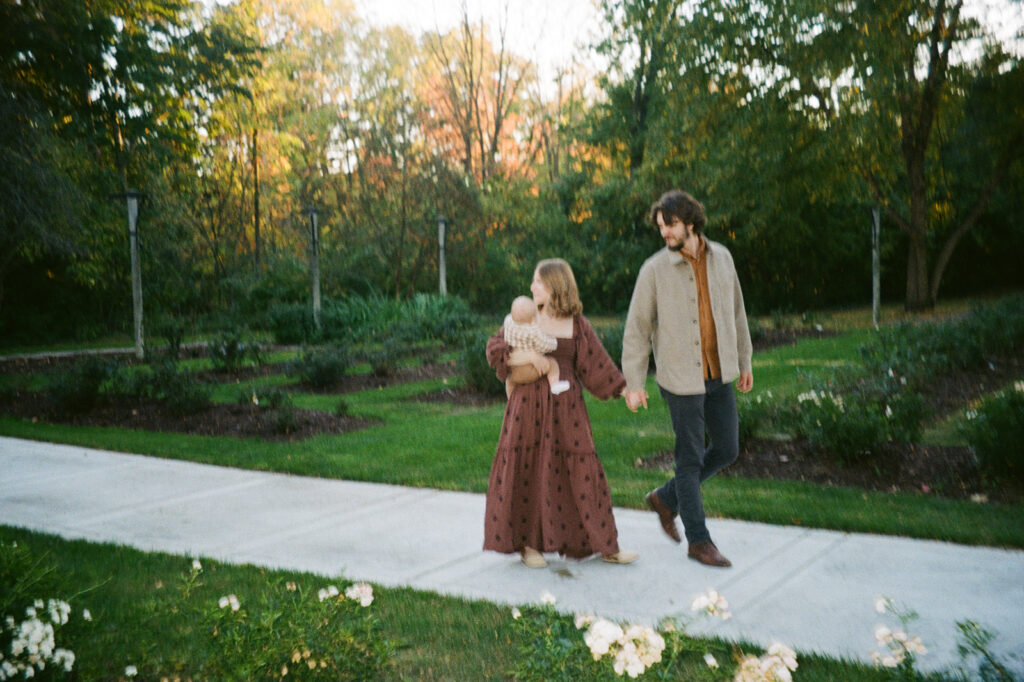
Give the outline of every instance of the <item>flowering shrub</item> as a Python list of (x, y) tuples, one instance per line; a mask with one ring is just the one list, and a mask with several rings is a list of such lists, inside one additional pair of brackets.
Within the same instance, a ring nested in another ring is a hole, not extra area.
[(879, 455), (887, 442), (914, 442), (920, 437), (925, 413), (923, 400), (917, 393), (908, 390), (906, 378), (890, 368), (881, 373), (869, 375), (858, 371), (839, 372), (826, 386), (812, 388), (798, 396), (796, 406), (781, 413), (782, 425), (790, 430), (794, 436), (804, 438), (843, 461), (852, 462), (863, 456), (873, 457)]
[(0, 624), (0, 681), (44, 677), (48, 679), (62, 679), (72, 672), (76, 654), (69, 648), (58, 645), (58, 638), (67, 641), (62, 632), (71, 620), (90, 621), (91, 616), (87, 609), (79, 616), (73, 616), (69, 602), (60, 598), (30, 599), (27, 594), (60, 589), (49, 580), (54, 572), (52, 566), (43, 560), (32, 557), (28, 549), (17, 544), (0, 541), (0, 616), (3, 620)]
[(905, 679), (916, 679), (914, 668), (916, 657), (928, 653), (919, 636), (909, 636), (905, 631), (906, 626), (917, 617), (916, 613), (897, 606), (887, 597), (880, 597), (875, 600), (875, 610), (881, 614), (890, 613), (896, 616), (902, 625), (894, 630), (885, 625), (878, 625), (875, 630), (875, 639), (881, 650), (873, 652), (872, 658), (877, 666), (895, 671)]
[(0, 642), (4, 642), (4, 653), (0, 653), (0, 680), (28, 679), (50, 667), (51, 672), (71, 672), (75, 659), (74, 653), (70, 650), (56, 646), (56, 630), (68, 622), (71, 608), (68, 603), (62, 600), (50, 599), (44, 604), (43, 600), (35, 600), (24, 612), (24, 620), (18, 623), (13, 616), (6, 616), (4, 622), (0, 627)]
[(960, 430), (977, 457), (979, 467), (984, 475), (992, 479), (1009, 481), (1024, 486), (1024, 448), (1020, 447), (1024, 439), (1024, 380), (1015, 382), (1012, 388), (998, 393), (985, 400), (975, 409), (968, 410), (965, 421), (961, 425)]
[(698, 596), (691, 605), (691, 611), (697, 612), (701, 612), (710, 616), (726, 620), (730, 619), (732, 615), (728, 607), (728, 601), (714, 589), (710, 589), (705, 593)]
[[(616, 680), (624, 677), (669, 680), (725, 680), (774, 682), (791, 680), (791, 674), (797, 667), (795, 652), (777, 642), (761, 657), (746, 655), (734, 648), (732, 658), (737, 664), (734, 678), (729, 665), (722, 665), (708, 647), (713, 646), (720, 653), (730, 645), (713, 645), (691, 638), (673, 621), (665, 622), (657, 629), (641, 624), (621, 624), (589, 614), (570, 616), (558, 614), (553, 607), (554, 598), (546, 592), (540, 604), (511, 609), (520, 637), (519, 661), (514, 671), (516, 680)], [(726, 620), (731, 617), (726, 599), (713, 589), (694, 598), (690, 609), (700, 615)]]
[[(618, 675), (626, 674), (635, 679), (649, 667), (661, 661), (665, 645), (665, 639), (653, 629), (647, 626), (635, 624), (628, 626), (624, 629), (618, 625), (604, 619), (594, 619), (589, 625), (584, 640), (594, 660), (599, 661), (607, 655), (613, 659), (613, 671)], [(577, 627), (581, 628), (584, 622), (577, 620)]]
[(781, 643), (776, 642), (771, 645), (766, 653), (760, 657), (749, 655), (743, 657), (734, 678), (734, 682), (790, 682), (792, 678), (792, 672), (798, 668), (795, 652)]
[(220, 597), (215, 607), (209, 608), (204, 615), (204, 623), (212, 638), (213, 652), (202, 666), (202, 679), (237, 680), (270, 679), (336, 679), (365, 680), (378, 679), (387, 664), (391, 646), (382, 636), (377, 622), (368, 608), (373, 602), (373, 588), (365, 583), (351, 584), (343, 590), (334, 585), (327, 585), (313, 592), (290, 581), (265, 594), (250, 599), (231, 593)]
[(818, 446), (844, 461), (854, 461), (859, 455), (874, 455), (885, 441), (885, 417), (879, 405), (863, 405), (830, 391), (813, 389), (798, 396), (796, 409), (792, 413), (791, 427), (797, 437), (805, 438), (812, 444)]

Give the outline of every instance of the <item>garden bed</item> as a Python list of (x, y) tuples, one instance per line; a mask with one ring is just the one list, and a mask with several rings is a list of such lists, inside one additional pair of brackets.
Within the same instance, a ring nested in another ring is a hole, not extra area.
[(61, 416), (55, 414), (49, 401), (40, 393), (20, 393), (16, 401), (3, 405), (3, 412), (29, 420), (77, 426), (92, 426), (121, 428), (211, 436), (227, 436), (240, 438), (259, 437), (265, 440), (279, 440), (296, 441), (322, 434), (333, 435), (346, 433), (378, 424), (380, 420), (336, 415), (329, 412), (288, 407), (282, 408), (260, 408), (254, 405), (232, 404), (213, 404), (191, 415), (173, 415), (164, 404), (156, 402), (131, 403), (102, 405), (82, 414)]
[[(845, 464), (800, 441), (759, 438), (744, 440), (738, 460), (724, 471), (723, 476), (804, 481), (822, 485), (845, 486), (884, 492), (913, 492), (952, 498), (1016, 503), (1024, 499), (1024, 491), (988, 484), (979, 475), (972, 453), (965, 447), (889, 443), (876, 456), (856, 458)], [(176, 417), (159, 403), (105, 405), (78, 416), (59, 417), (42, 393), (20, 391), (0, 407), (6, 413), (35, 421), (232, 437), (258, 437), (270, 440), (299, 440), (322, 434), (340, 434), (371, 426), (375, 420), (339, 416), (329, 412), (287, 407), (272, 409), (245, 404), (214, 404), (190, 416)], [(993, 360), (986, 366), (970, 371), (960, 369), (936, 378), (923, 396), (930, 413), (941, 416), (967, 406), (979, 397), (1009, 383), (1024, 373), (1021, 359), (1012, 357)], [(428, 363), (396, 369), (390, 376), (346, 375), (335, 385), (321, 390), (292, 384), (281, 388), (326, 394), (342, 394), (414, 381), (453, 377), (459, 372), (454, 363)], [(413, 396), (408, 400), (474, 407), (488, 406), (503, 402), (505, 396), (486, 394), (459, 385)], [(284, 364), (246, 368), (234, 373), (205, 371), (193, 375), (203, 383), (237, 381), (280, 373)], [(0, 363), (0, 372), (25, 372), (69, 367), (67, 357), (49, 362), (44, 359), (13, 363)], [(774, 334), (760, 341), (774, 345), (789, 343), (808, 336), (827, 336), (828, 332), (803, 330)], [(636, 467), (672, 471), (672, 452), (661, 452), (637, 461)]]

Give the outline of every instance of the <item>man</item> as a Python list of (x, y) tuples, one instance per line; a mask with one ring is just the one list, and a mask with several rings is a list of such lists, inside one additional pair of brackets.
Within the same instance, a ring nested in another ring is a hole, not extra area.
[[(646, 378), (651, 350), (655, 355), (657, 383), (669, 409), (676, 437), (673, 478), (646, 497), (649, 506), (658, 514), (664, 532), (676, 542), (681, 542), (674, 516), (680, 514), (688, 544), (688, 556), (708, 566), (731, 566), (712, 541), (706, 525), (700, 484), (736, 459), (738, 452), (738, 416), (732, 382), (744, 393), (753, 387), (751, 364), (752, 349), (742, 294), (732, 258), (726, 247), (703, 237), (705, 222), (703, 206), (686, 192), (672, 190), (663, 194), (650, 210), (650, 219), (667, 246), (646, 260), (638, 274), (628, 314), (623, 341), (622, 369), (627, 381), (626, 404), (631, 411), (647, 406)], [(705, 432), (710, 444), (705, 448)]]

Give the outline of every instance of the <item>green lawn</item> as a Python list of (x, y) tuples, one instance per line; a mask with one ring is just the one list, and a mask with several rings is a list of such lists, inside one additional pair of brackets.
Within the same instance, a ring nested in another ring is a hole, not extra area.
[[(0, 543), (17, 543), (49, 570), (41, 584), (53, 589), (37, 593), (38, 598), (67, 598), (73, 608), (68, 627), (57, 631), (56, 643), (75, 652), (74, 680), (126, 680), (125, 667), (135, 665), (140, 680), (200, 679), (202, 663), (219, 654), (218, 641), (202, 614), (217, 611), (219, 597), (235, 594), (244, 609), (255, 609), (253, 605), (270, 604), (272, 609), (250, 613), (255, 622), (277, 617), (273, 608), (291, 581), (301, 591), (312, 594), (329, 584), (344, 585), (344, 578), (225, 564), (201, 557), (202, 570), (186, 595), (184, 578), (190, 571), (192, 559), (120, 546), (74, 541), (0, 525)], [(508, 680), (524, 646), (539, 646), (516, 628), (510, 608), (426, 592), (375, 587), (370, 612), (382, 637), (393, 644), (386, 672), (371, 679), (389, 681)], [(757, 648), (719, 641), (686, 638), (686, 646), (674, 659), (655, 666), (645, 678), (668, 680), (730, 680), (740, 653), (761, 653)], [(842, 680), (860, 682), (889, 679), (882, 672), (867, 666), (799, 653), (798, 679), (808, 681)], [(259, 639), (260, 657), (278, 661), (273, 668), (291, 664), (292, 672), (282, 679), (309, 679), (292, 663), (293, 647), (281, 642)], [(723, 667), (712, 677), (702, 657), (711, 651)], [(0, 606), (5, 606), (5, 593), (16, 585), (0, 584)], [(604, 679), (618, 679), (607, 662)], [(87, 608), (93, 619), (86, 624), (79, 615)], [(569, 625), (572, 636), (582, 640), (583, 633)], [(304, 623), (309, 631), (316, 631), (317, 622)]]

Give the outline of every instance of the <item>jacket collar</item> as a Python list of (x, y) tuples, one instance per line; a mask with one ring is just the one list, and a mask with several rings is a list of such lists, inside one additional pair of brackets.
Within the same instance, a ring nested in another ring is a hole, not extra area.
[[(665, 249), (668, 253), (668, 260), (671, 265), (676, 266), (685, 261), (689, 263), (690, 261), (683, 255), (681, 251), (677, 251), (670, 249), (666, 245)], [(710, 257), (712, 252), (711, 247), (712, 242), (702, 235), (701, 236), (702, 247), (701, 248), (704, 253), (705, 257)]]

